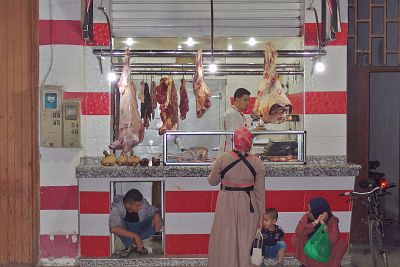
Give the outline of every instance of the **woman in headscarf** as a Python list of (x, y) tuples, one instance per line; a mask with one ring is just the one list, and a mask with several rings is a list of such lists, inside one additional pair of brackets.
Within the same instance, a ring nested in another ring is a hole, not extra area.
[[(347, 246), (344, 241), (340, 239), (339, 224), (339, 219), (332, 214), (329, 204), (324, 198), (319, 197), (311, 200), (308, 205), (308, 211), (299, 222), (296, 228), (292, 241), (295, 248), (295, 256), (305, 267), (341, 267), (341, 261), (347, 249)], [(328, 235), (331, 245), (331, 254), (328, 263), (321, 263), (307, 257), (304, 253), (304, 247), (309, 238), (317, 231), (322, 224), (326, 225), (324, 231), (328, 231)]]
[(209, 244), (208, 267), (248, 267), (252, 266), (250, 259), (250, 252), (257, 228), (261, 228), (263, 216), (265, 209), (265, 170), (261, 160), (250, 152), (252, 144), (252, 134), (246, 127), (235, 129), (234, 136), (234, 150), (221, 154), (214, 163), (210, 174), (208, 178), (209, 183), (214, 186), (220, 184), (221, 188), (218, 197)]

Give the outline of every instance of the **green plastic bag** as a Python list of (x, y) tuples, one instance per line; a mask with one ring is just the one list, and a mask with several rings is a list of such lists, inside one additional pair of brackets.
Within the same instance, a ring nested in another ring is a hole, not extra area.
[(316, 261), (325, 263), (329, 261), (330, 256), (331, 252), (331, 246), (327, 231), (324, 232), (325, 224), (322, 224), (318, 229), (311, 237), (307, 242), (305, 245), (304, 250), (305, 255), (312, 259), (316, 260)]

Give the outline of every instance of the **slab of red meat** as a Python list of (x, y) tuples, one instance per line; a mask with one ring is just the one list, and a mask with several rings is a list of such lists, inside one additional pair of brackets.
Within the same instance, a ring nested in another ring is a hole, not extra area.
[(211, 94), (209, 89), (206, 84), (204, 80), (204, 69), (202, 57), (202, 50), (198, 50), (197, 52), (196, 59), (196, 63), (195, 72), (193, 80), (193, 88), (195, 96), (196, 102), (196, 113), (198, 118), (201, 118), (204, 114), (211, 106), (210, 96)]
[(281, 123), (289, 119), (292, 111), (292, 105), (285, 92), (284, 92), (277, 73), (276, 72), (276, 61), (278, 54), (273, 45), (269, 41), (266, 45), (265, 53), (263, 78), (260, 83), (258, 88), (257, 99), (253, 111), (255, 115), (260, 116), (265, 123)]
[(186, 119), (186, 115), (189, 110), (189, 100), (186, 88), (186, 81), (183, 77), (181, 80), (180, 95), (180, 103), (179, 107), (180, 111), (180, 117), (182, 120)]
[(125, 56), (123, 68), (122, 73), (117, 85), (118, 85), (120, 96), (119, 135), (117, 139), (110, 145), (110, 149), (121, 150), (124, 152), (129, 152), (136, 146), (143, 141), (144, 135), (144, 126), (139, 114), (137, 101), (136, 96), (136, 90), (133, 82), (130, 77), (129, 56)]
[(150, 87), (150, 93), (152, 105), (152, 118), (155, 119), (155, 111), (157, 108), (157, 99), (156, 88), (157, 86), (155, 82), (153, 81), (152, 80)]
[(150, 94), (149, 86), (147, 82), (142, 82), (144, 83), (141, 83), (142, 88), (143, 100), (141, 104), (141, 118), (143, 119), (144, 127), (147, 128), (149, 127), (149, 124), (151, 120), (152, 112), (152, 102)]
[(174, 82), (171, 77), (165, 77), (160, 80), (160, 84), (156, 88), (156, 93), (157, 101), (160, 105), (160, 115), (163, 125), (159, 129), (159, 133), (160, 135), (164, 134), (166, 130), (171, 130), (177, 127), (178, 120), (178, 101), (177, 92), (175, 87)]

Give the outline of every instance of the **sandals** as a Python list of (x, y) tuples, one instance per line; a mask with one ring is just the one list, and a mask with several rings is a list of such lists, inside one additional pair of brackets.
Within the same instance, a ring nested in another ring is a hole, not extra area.
[(130, 247), (128, 248), (126, 248), (120, 251), (119, 256), (119, 257), (124, 258), (128, 258), (130, 254), (131, 254), (134, 249), (135, 248)]
[(144, 246), (143, 249), (139, 251), (137, 247), (134, 247), (133, 250), (134, 253), (141, 255), (147, 255), (148, 253), (148, 251)]

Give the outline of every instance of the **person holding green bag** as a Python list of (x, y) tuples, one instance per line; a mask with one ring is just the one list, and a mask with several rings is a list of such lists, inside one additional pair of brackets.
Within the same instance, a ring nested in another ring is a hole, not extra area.
[(324, 198), (319, 197), (311, 200), (308, 206), (308, 210), (301, 219), (298, 224), (295, 231), (295, 235), (293, 235), (292, 242), (295, 248), (295, 257), (306, 267), (341, 267), (341, 261), (347, 250), (347, 246), (344, 241), (340, 239), (339, 224), (339, 219), (332, 214), (329, 204)]

